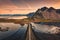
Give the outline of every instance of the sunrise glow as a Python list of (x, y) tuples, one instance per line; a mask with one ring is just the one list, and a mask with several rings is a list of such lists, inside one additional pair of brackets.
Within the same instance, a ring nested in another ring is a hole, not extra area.
[(20, 14), (18, 13), (23, 14), (28, 14), (29, 12), (33, 12), (37, 10), (37, 9), (45, 6), (49, 7), (60, 8), (60, 0), (0, 0), (0, 14), (17, 14), (15, 13)]

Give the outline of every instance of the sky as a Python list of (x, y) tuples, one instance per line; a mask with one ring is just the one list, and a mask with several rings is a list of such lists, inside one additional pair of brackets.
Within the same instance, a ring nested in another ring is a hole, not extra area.
[(0, 0), (0, 14), (28, 14), (28, 13), (36, 11), (38, 8), (41, 8), (45, 6), (48, 7), (60, 8), (60, 0)]

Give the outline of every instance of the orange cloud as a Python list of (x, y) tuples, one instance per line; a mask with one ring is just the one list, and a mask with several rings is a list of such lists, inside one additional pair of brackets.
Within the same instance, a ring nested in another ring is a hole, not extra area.
[(28, 14), (30, 12), (36, 11), (32, 9), (24, 9), (26, 10), (22, 9), (24, 10), (0, 10), (0, 14)]
[(0, 0), (0, 14), (5, 13), (5, 14), (8, 13), (12, 13), (10, 14), (15, 13), (22, 13), (26, 14), (33, 11), (37, 11), (35, 10), (44, 6), (51, 7), (51, 6), (55, 8), (60, 8), (60, 0)]

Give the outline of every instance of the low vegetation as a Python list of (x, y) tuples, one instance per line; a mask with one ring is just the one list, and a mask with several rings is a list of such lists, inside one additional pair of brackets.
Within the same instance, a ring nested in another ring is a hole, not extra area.
[(19, 19), (8, 19), (0, 18), (0, 22), (10, 22), (14, 23), (23, 24), (33, 22), (60, 22), (60, 20), (48, 19), (40, 19), (36, 18), (32, 19), (31, 18)]

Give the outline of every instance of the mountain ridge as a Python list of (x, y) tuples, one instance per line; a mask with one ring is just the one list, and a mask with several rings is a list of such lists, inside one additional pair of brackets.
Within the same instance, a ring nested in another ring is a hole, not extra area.
[(47, 7), (43, 7), (43, 8), (37, 10), (33, 16), (31, 17), (35, 18), (39, 18), (48, 19), (60, 19), (60, 9), (56, 9), (52, 7), (48, 8)]

